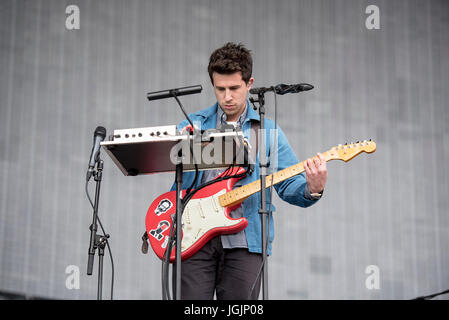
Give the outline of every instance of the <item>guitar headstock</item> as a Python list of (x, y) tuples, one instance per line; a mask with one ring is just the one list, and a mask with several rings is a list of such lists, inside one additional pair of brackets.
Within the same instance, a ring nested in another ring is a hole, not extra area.
[(335, 146), (328, 151), (329, 160), (342, 160), (346, 162), (350, 160), (359, 154), (363, 152), (370, 153), (374, 152), (376, 149), (376, 143), (370, 139), (369, 141), (366, 140), (354, 143), (342, 145)]

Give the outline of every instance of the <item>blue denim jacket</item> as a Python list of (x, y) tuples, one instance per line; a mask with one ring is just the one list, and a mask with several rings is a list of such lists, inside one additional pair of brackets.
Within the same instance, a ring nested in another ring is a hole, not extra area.
[[(275, 127), (272, 120), (265, 118), (266, 140), (266, 154), (269, 166), (269, 173), (278, 171), (298, 163), (299, 162), (289, 144), (285, 135), (278, 125), (277, 127), (278, 138), (277, 143), (278, 150), (277, 157), (273, 156), (270, 159), (270, 154), (276, 155), (270, 151), (276, 143), (273, 135)], [(242, 203), (243, 209), (243, 215), (248, 221), (248, 225), (245, 230), (248, 246), (248, 251), (253, 252), (262, 253), (261, 238), (261, 218), (258, 212), (260, 205), (260, 192), (249, 197)], [(281, 199), (291, 204), (305, 208), (314, 204), (318, 200), (312, 200), (304, 197), (305, 191), (307, 185), (304, 173), (286, 180), (273, 186)], [(218, 103), (208, 108), (189, 115), (193, 123), (200, 122), (202, 130), (212, 129), (216, 127), (216, 122)], [(260, 116), (251, 106), (247, 99), (247, 105), (248, 109), (247, 116), (243, 124), (242, 129), (245, 137), (250, 140), (251, 121), (260, 121)], [(256, 163), (252, 174), (247, 176), (241, 180), (241, 184), (244, 185), (259, 179), (259, 156), (257, 155)], [(195, 171), (183, 173), (183, 189), (188, 188), (192, 183), (195, 176)], [(268, 254), (271, 254), (272, 243), (274, 238), (274, 226), (273, 215), (271, 215), (269, 223), (269, 241)], [(178, 129), (182, 129), (189, 124), (186, 119), (178, 125)], [(198, 187), (199, 183), (202, 179), (203, 171), (200, 171), (197, 185), (194, 188)], [(269, 188), (267, 188), (267, 202), (270, 199)], [(174, 183), (171, 190), (175, 190), (176, 187)], [(274, 205), (272, 205), (272, 211), (276, 211)], [(255, 146), (255, 142), (250, 141), (251, 145)], [(267, 203), (267, 211), (270, 205)], [(270, 141), (270, 134), (272, 138)]]

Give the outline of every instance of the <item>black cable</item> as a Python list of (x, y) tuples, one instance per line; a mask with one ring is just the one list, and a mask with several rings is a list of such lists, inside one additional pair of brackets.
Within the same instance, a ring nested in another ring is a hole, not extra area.
[[(183, 206), (185, 207), (190, 200), (194, 195), (197, 192), (203, 188), (215, 183), (225, 180), (233, 178), (239, 178), (243, 177), (249, 173), (251, 167), (249, 161), (244, 172), (240, 174), (228, 175), (231, 174), (232, 170), (235, 166), (234, 163), (232, 163), (228, 166), (226, 170), (219, 175), (214, 179), (210, 181), (204, 183), (194, 190), (191, 191), (188, 195), (186, 194), (183, 198)], [(243, 147), (244, 143), (243, 138), (239, 135), (237, 135)], [(238, 155), (238, 154), (233, 157), (233, 162), (237, 159)], [(240, 148), (238, 152), (244, 152), (244, 148)]]
[(209, 186), (209, 185), (229, 179), (234, 178), (240, 178), (245, 176), (249, 170), (249, 166), (247, 166), (245, 172), (238, 174), (231, 175), (227, 176), (223, 176), (207, 182), (201, 185), (196, 189), (192, 190), (188, 197), (184, 197), (183, 200), (185, 199), (186, 200), (185, 205), (187, 204), (189, 200), (193, 197), (194, 194), (205, 187)]
[[(189, 143), (189, 146), (192, 157), (194, 162), (195, 168), (195, 176), (194, 180), (190, 186), (186, 191), (186, 194), (190, 193), (190, 192), (197, 181), (199, 173), (197, 162), (192, 148), (192, 144), (190, 143), (190, 139), (188, 139), (187, 143)], [(175, 91), (171, 90), (170, 92), (172, 95), (176, 100), (179, 106), (185, 117), (191, 126), (192, 127), (192, 131), (193, 133), (195, 129), (193, 124), (191, 120), (185, 110), (181, 102), (177, 96)], [(190, 134), (188, 137), (190, 138)]]
[(196, 184), (199, 176), (199, 171), (198, 164), (195, 157), (193, 150), (192, 145), (189, 140), (191, 139), (188, 139), (189, 146), (192, 157), (194, 163), (195, 169), (195, 177), (192, 183), (186, 191), (186, 195), (190, 193), (193, 188)]
[[(185, 195), (182, 200), (183, 204), (184, 208), (196, 192), (197, 192), (203, 188), (210, 185), (227, 179), (234, 178), (239, 178), (244, 176), (248, 173), (250, 168), (249, 162), (244, 173), (235, 175), (229, 176), (228, 175), (232, 170), (235, 166), (232, 162), (224, 172), (223, 172), (216, 178), (199, 186), (199, 187), (194, 190), (191, 190), (194, 185), (196, 184), (198, 176), (198, 167), (199, 166), (195, 165), (196, 173), (194, 181), (187, 191)], [(241, 145), (244, 146), (243, 138), (239, 135), (236, 136), (239, 138)], [(192, 147), (190, 145), (190, 149), (196, 165), (196, 162), (193, 153)], [(233, 157), (233, 162), (238, 158), (238, 154)], [(240, 148), (238, 152), (244, 152), (244, 148)]]
[[(181, 200), (183, 210), (191, 199), (192, 199), (196, 192), (210, 185), (227, 179), (244, 177), (250, 171), (250, 164), (246, 167), (246, 171), (240, 174), (229, 175), (234, 167), (233, 163), (222, 173), (215, 179), (202, 184), (197, 188), (193, 190), (193, 188), (197, 182), (199, 175), (198, 165), (197, 164), (191, 143), (188, 141), (190, 149), (195, 166), (195, 176), (194, 180), (186, 192), (183, 198)], [(162, 283), (162, 299), (167, 300), (171, 300), (169, 285), (169, 269), (171, 250), (174, 242), (178, 242), (174, 238), (175, 222), (172, 221), (168, 243), (162, 259), (161, 281)], [(180, 101), (174, 92), (172, 95), (177, 101), (181, 109), (194, 130), (193, 124), (186, 113)], [(242, 145), (244, 145), (243, 138), (237, 135)], [(240, 152), (244, 152), (244, 150), (240, 148)], [(234, 160), (239, 156), (235, 155)]]
[[(170, 234), (166, 249), (163, 256), (162, 261), (161, 279), (162, 285), (162, 298), (165, 300), (171, 300), (169, 285), (169, 269), (171, 250), (174, 240), (174, 233), (176, 222), (176, 220), (173, 220), (170, 229)], [(190, 195), (193, 188), (197, 182), (199, 175), (199, 171), (197, 162), (195, 157), (190, 139), (188, 139), (189, 146), (192, 157), (195, 167), (195, 177), (192, 183), (186, 190), (185, 196), (181, 200), (182, 208), (185, 208), (184, 201), (185, 197)], [(175, 91), (171, 89), (170, 93), (176, 100), (179, 106), (185, 117), (191, 126), (193, 131), (195, 130), (192, 122), (185, 110), (181, 102), (177, 96)], [(183, 210), (179, 213), (182, 215)], [(177, 198), (180, 195), (176, 195)], [(190, 135), (187, 137), (190, 138)]]
[(449, 290), (447, 290), (437, 293), (425, 296), (418, 297), (411, 300), (423, 300), (432, 299), (437, 296), (449, 293)]
[(182, 104), (177, 96), (175, 91), (173, 90), (170, 91), (170, 92), (174, 98), (175, 98), (179, 105), (184, 115), (190, 124), (192, 128), (192, 130), (194, 130), (194, 126), (191, 120), (184, 109)]
[[(110, 248), (110, 244), (106, 233), (101, 222), (100, 218), (97, 212), (97, 220), (103, 233), (103, 235), (105, 239), (109, 254), (111, 262), (111, 272), (112, 276), (111, 283), (111, 300), (113, 300), (113, 296), (114, 278), (114, 265), (112, 253)], [(85, 188), (86, 194), (89, 201), (91, 205), (94, 210), (94, 205), (90, 197), (88, 190), (88, 181), (86, 181)]]
[[(169, 265), (169, 261), (174, 241), (176, 241), (174, 238), (174, 227), (175, 223), (172, 223), (170, 230), (170, 234), (167, 246), (162, 259), (162, 284), (163, 288), (162, 297), (165, 300), (171, 300), (169, 285), (168, 270)], [(218, 182), (233, 178), (240, 178), (245, 176), (248, 172), (250, 168), (249, 163), (244, 173), (236, 174), (231, 175), (232, 169), (234, 168), (234, 164), (231, 165), (215, 179), (202, 184), (198, 188), (191, 190), (188, 194), (186, 193), (182, 200), (182, 205), (184, 209), (187, 204), (198, 191), (208, 186)]]
[(163, 256), (162, 269), (162, 279), (163, 299), (166, 300), (171, 300), (169, 285), (169, 275), (170, 257), (173, 245), (174, 239), (174, 230), (176, 230), (172, 227), (170, 231), (170, 234), (166, 249)]

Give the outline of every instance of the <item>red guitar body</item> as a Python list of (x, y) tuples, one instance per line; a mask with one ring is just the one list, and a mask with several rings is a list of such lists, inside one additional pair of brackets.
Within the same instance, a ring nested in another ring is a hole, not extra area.
[[(236, 233), (246, 228), (248, 223), (246, 218), (232, 219), (229, 213), (242, 204), (225, 208), (220, 205), (218, 201), (218, 196), (232, 190), (233, 186), (240, 179), (232, 178), (219, 182), (215, 183), (199, 190), (188, 203), (184, 210), (182, 217), (182, 227), (181, 260), (187, 259), (194, 254), (212, 238), (218, 235)], [(176, 191), (171, 191), (163, 194), (154, 200), (147, 211), (146, 220), (146, 230), (152, 247), (157, 256), (162, 259), (166, 250), (170, 234), (170, 230), (176, 215)], [(170, 255), (170, 262), (175, 262), (175, 244)], [(182, 190), (183, 198), (186, 190)]]

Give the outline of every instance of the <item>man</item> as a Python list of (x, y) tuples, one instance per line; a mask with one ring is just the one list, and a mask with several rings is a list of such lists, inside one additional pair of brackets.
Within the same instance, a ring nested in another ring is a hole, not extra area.
[[(261, 233), (261, 223), (258, 211), (260, 203), (260, 192), (244, 200), (241, 206), (231, 213), (232, 218), (246, 217), (249, 225), (242, 231), (235, 234), (218, 236), (212, 239), (190, 258), (182, 262), (181, 273), (181, 299), (213, 299), (215, 293), (217, 299), (257, 299), (259, 295), (261, 278), (257, 276), (262, 262)], [(252, 109), (246, 97), (254, 82), (252, 76), (252, 53), (241, 44), (228, 43), (224, 46), (214, 51), (210, 58), (208, 70), (217, 101), (212, 107), (189, 115), (193, 122), (200, 122), (202, 129), (218, 128), (225, 123), (232, 123), (242, 129), (246, 138), (251, 140), (250, 135), (251, 127), (261, 121), (258, 113)], [(291, 204), (303, 207), (313, 205), (321, 197), (327, 178), (326, 162), (320, 153), (312, 159), (308, 159), (305, 164), (305, 173), (286, 180), (274, 186), (280, 198)], [(291, 148), (283, 132), (278, 128), (277, 150), (270, 150), (270, 133), (274, 128), (273, 120), (265, 119), (267, 150), (267, 160), (273, 154), (277, 155), (276, 172), (299, 162)], [(197, 186), (215, 178), (222, 170), (200, 171)], [(257, 157), (253, 172), (239, 182), (243, 185), (259, 179), (259, 157)], [(183, 175), (183, 189), (187, 188), (193, 183), (195, 172), (188, 172)], [(274, 224), (271, 216), (269, 223), (269, 241), (268, 254), (271, 254), (271, 246), (274, 236)], [(182, 121), (178, 128), (184, 127), (189, 123)], [(254, 148), (257, 142), (250, 141)]]

